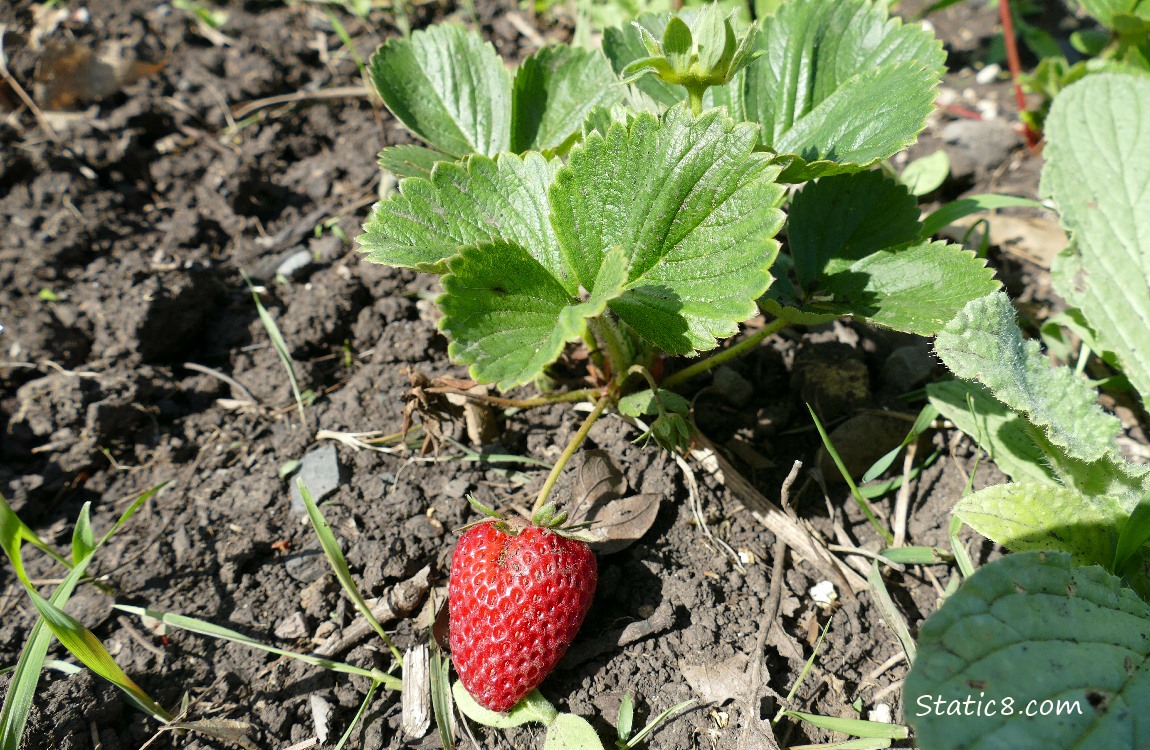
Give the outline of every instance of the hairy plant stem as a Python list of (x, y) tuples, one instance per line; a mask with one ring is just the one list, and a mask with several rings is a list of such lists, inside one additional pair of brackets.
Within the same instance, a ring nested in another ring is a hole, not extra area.
[(641, 374), (646, 380), (659, 407), (662, 412), (666, 412), (667, 410), (660, 394), (660, 389), (653, 376), (647, 368), (641, 365), (634, 365), (627, 370), (628, 375), (635, 373)]
[(503, 408), (529, 409), (552, 404), (589, 401), (598, 397), (601, 391), (597, 388), (589, 388), (522, 399), (505, 398), (473, 393), (463, 390), (447, 387), (431, 387), (424, 390), (428, 393), (437, 393), (457, 395), (476, 401)]
[(689, 104), (693, 115), (697, 116), (701, 114), (703, 107), (703, 97), (707, 87), (687, 87)]
[(603, 394), (596, 403), (594, 407), (552, 468), (532, 508), (533, 516), (544, 506), (556, 482), (570, 459), (585, 439), (591, 428), (601, 415), (612, 397), (612, 390)]
[(786, 325), (786, 321), (780, 318), (770, 322), (757, 332), (740, 342), (712, 356), (697, 362), (690, 366), (665, 378), (662, 384), (664, 388), (670, 388), (683, 383), (693, 377), (716, 367), (732, 359), (743, 355), (767, 338), (783, 329)]
[(615, 322), (611, 320), (607, 312), (602, 315), (588, 319), (588, 327), (596, 340), (600, 342), (601, 349), (605, 351), (612, 381), (625, 376), (627, 370), (631, 363), (626, 351), (621, 332)]

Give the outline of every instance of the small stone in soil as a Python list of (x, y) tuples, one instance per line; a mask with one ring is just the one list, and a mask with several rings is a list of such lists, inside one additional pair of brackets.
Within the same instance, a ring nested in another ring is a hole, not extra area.
[(890, 355), (883, 366), (882, 377), (884, 384), (895, 391), (902, 392), (910, 390), (928, 378), (933, 370), (934, 363), (928, 348), (924, 346), (909, 345), (897, 348)]
[(745, 405), (753, 395), (755, 387), (731, 367), (721, 367), (716, 370), (712, 387), (725, 400), (734, 407), (740, 407)]
[(286, 640), (293, 640), (301, 638), (307, 635), (307, 627), (306, 622), (302, 613), (297, 611), (278, 624), (274, 631), (275, 637)]
[(291, 254), (278, 265), (275, 272), (276, 276), (281, 276), (287, 279), (295, 279), (304, 275), (305, 273), (313, 263), (312, 254), (307, 250), (300, 250)]
[(297, 479), (302, 479), (317, 504), (336, 491), (340, 482), (340, 466), (335, 445), (326, 445), (310, 452), (302, 458), (299, 471), (291, 480), (291, 502), (293, 511), (306, 516), (306, 507), (297, 484)]

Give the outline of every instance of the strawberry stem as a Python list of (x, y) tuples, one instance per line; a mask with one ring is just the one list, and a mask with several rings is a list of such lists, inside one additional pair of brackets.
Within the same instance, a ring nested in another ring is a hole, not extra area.
[(510, 408), (524, 410), (554, 404), (586, 401), (590, 401), (599, 395), (600, 391), (596, 388), (588, 388), (577, 390), (546, 394), (535, 397), (522, 399), (506, 398), (474, 393), (456, 388), (445, 386), (437, 386), (423, 389), (427, 393), (459, 395), (470, 400), (481, 402), (502, 408)]
[(591, 428), (603, 412), (611, 397), (611, 393), (609, 391), (601, 396), (590, 413), (564, 450), (548, 476), (532, 508), (533, 517), (545, 504), (558, 478), (568, 462), (587, 436)]
[(784, 319), (780, 318), (769, 322), (760, 330), (737, 344), (717, 353), (663, 379), (662, 386), (668, 389), (680, 384), (729, 360), (742, 355), (770, 336), (782, 330), (787, 324)]

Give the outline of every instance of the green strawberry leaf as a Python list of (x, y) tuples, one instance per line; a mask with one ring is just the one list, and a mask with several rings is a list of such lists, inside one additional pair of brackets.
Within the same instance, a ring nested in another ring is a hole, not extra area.
[(1150, 303), (1150, 255), (1150, 190), (1146, 189), (1146, 176), (1150, 171), (1150, 144), (1144, 120), (1150, 112), (1145, 105), (1150, 99), (1150, 78), (1098, 74), (1067, 87), (1055, 100), (1046, 121), (1047, 145), (1041, 187), (1043, 195), (1053, 199), (1072, 238), (1071, 245), (1058, 256), (1052, 272), (1056, 290), (1085, 315), (1104, 348), (1115, 353), (1126, 376), (1145, 401), (1150, 397)]
[(401, 179), (409, 177), (429, 177), (436, 163), (443, 161), (454, 161), (454, 157), (434, 149), (415, 145), (400, 145), (383, 148), (378, 155), (378, 162), (381, 168)]
[(522, 158), (504, 153), (495, 159), (474, 155), (460, 164), (443, 162), (436, 167), (429, 179), (409, 179), (401, 183), (398, 195), (376, 204), (358, 239), (367, 261), (440, 273), (446, 270), (446, 260), (456, 254), (463, 246), (500, 239), (519, 244), (533, 251), (544, 265), (562, 278), (566, 277), (554, 232), (548, 219), (547, 191), (559, 166), (559, 161), (546, 162), (539, 154), (529, 154)]
[[(1074, 567), (1070, 555), (1059, 552), (1027, 552), (1010, 555), (983, 566), (925, 622), (919, 633), (918, 656), (904, 686), (906, 716), (915, 729), (918, 746), (928, 750), (1069, 750), (1073, 748), (1143, 747), (1150, 743), (1150, 714), (1138, 708), (1150, 702), (1150, 606), (1100, 567)], [(982, 709), (978, 714), (965, 713), (961, 705), (969, 697)]]
[(466, 717), (482, 725), (502, 729), (514, 727), (530, 722), (537, 722), (546, 725), (552, 724), (560, 713), (535, 689), (505, 714), (496, 713), (479, 705), (469, 693), (460, 681), (456, 681), (452, 688), (452, 695), (456, 705)]
[(600, 51), (580, 49), (560, 45), (542, 49), (524, 61), (516, 73), (512, 92), (511, 151), (558, 149), (579, 131), (589, 113), (599, 107), (608, 108), (622, 100), (623, 91), (609, 63)]
[(695, 118), (681, 105), (667, 113), (663, 124), (650, 115), (639, 115), (627, 126), (612, 124), (605, 136), (594, 133), (572, 151), (567, 166), (558, 173), (551, 194), (554, 230), (577, 279), (586, 288), (592, 288), (603, 257), (614, 247), (624, 248), (629, 265), (626, 290), (608, 303), (611, 309), (644, 339), (671, 354), (686, 355), (715, 347), (719, 338), (735, 334), (739, 323), (756, 314), (754, 300), (766, 290), (778, 245), (773, 239), (784, 219), (777, 207), (785, 192), (773, 181), (778, 172), (763, 154), (754, 153), (755, 129), (747, 124), (736, 125), (715, 109)]
[(1025, 419), (993, 397), (981, 384), (952, 380), (927, 385), (928, 398), (942, 416), (976, 441), (998, 468), (1016, 482), (1056, 484), (1056, 479), (1043, 448), (1037, 443)]
[(816, 289), (803, 299), (783, 297), (784, 286), (760, 301), (764, 309), (793, 323), (812, 324), (847, 315), (866, 322), (898, 330), (927, 335), (934, 335), (969, 301), (992, 292), (1000, 287), (985, 262), (960, 246), (943, 242), (920, 242), (916, 244), (876, 252), (818, 280)]
[(445, 314), (440, 327), (452, 337), (449, 354), (470, 366), (473, 377), (506, 387), (529, 381), (585, 331), (586, 319), (612, 309), (634, 334), (672, 354), (690, 354), (712, 348), (756, 312), (755, 301), (772, 281), (768, 271), (779, 249), (773, 237), (781, 227), (783, 189), (773, 181), (779, 172), (766, 155), (754, 152), (755, 127), (734, 124), (717, 110), (696, 118), (679, 106), (662, 121), (645, 114), (590, 134), (572, 150), (566, 167), (537, 155), (472, 156), (462, 164), (438, 163), (429, 180), (414, 178), (402, 182), (399, 194), (376, 205), (359, 240), (369, 260), (434, 272), (449, 269), (438, 304)]
[(1096, 402), (1097, 393), (1082, 377), (1065, 367), (1054, 367), (1042, 354), (1038, 342), (1024, 340), (1016, 322), (1014, 310), (1004, 292), (995, 293), (971, 302), (936, 336), (936, 351), (950, 370), (959, 377), (980, 382), (1001, 402), (1027, 416), (1030, 421), (1044, 430), (1048, 439), (1071, 458), (1091, 462), (1114, 453), (1112, 441), (1120, 429), (1118, 419), (1104, 412)]
[(826, 273), (833, 273), (874, 252), (908, 243), (916, 239), (920, 229), (918, 204), (906, 187), (875, 170), (822, 178), (796, 193), (791, 202), (787, 227), (788, 246), (800, 287), (807, 289)]
[(951, 381), (928, 385), (928, 395), (932, 404), (961, 430), (973, 438), (998, 466), (1015, 482), (1046, 484), (1074, 489), (1086, 497), (1108, 497), (1116, 499), (1125, 512), (1131, 512), (1150, 489), (1150, 467), (1130, 464), (1113, 450), (1097, 460), (1089, 461), (1073, 457), (1063, 448), (1056, 445), (1024, 416), (1000, 402), (982, 385), (967, 381)]
[(511, 78), (494, 48), (477, 34), (455, 24), (440, 24), (414, 33), (409, 37), (393, 38), (380, 47), (370, 60), (370, 78), (386, 106), (405, 126), (433, 148), (458, 158), (475, 153), (491, 156), (508, 150), (511, 130)]
[(567, 342), (579, 340), (586, 328), (586, 319), (604, 313), (608, 300), (620, 293), (626, 280), (627, 266), (622, 251), (616, 249), (604, 256), (588, 300), (579, 300), (524, 248), (498, 239), (491, 243), (466, 248), (448, 263), (450, 271), (442, 280), (445, 293), (436, 301), (444, 314), (439, 327), (452, 338), (447, 352), (457, 362), (470, 365), (471, 376), (479, 382), (495, 382), (504, 390), (530, 381), (548, 364), (558, 358)]
[(603, 745), (594, 729), (588, 721), (577, 715), (566, 713), (560, 713), (548, 727), (543, 747), (544, 750), (603, 750)]
[(765, 53), (747, 68), (746, 118), (762, 124), (761, 143), (786, 158), (789, 164), (782, 179), (796, 182), (843, 171), (856, 171), (892, 155), (914, 142), (934, 107), (935, 90), (946, 58), (940, 42), (919, 26), (888, 18), (888, 3), (869, 0), (828, 0), (821, 2), (786, 2), (768, 19), (755, 47)]
[(617, 408), (621, 415), (637, 417), (661, 413), (660, 401), (667, 411), (682, 414), (686, 414), (690, 409), (690, 402), (680, 395), (668, 390), (659, 389), (659, 399), (656, 399), (654, 392), (650, 388), (623, 397), (619, 400)]
[(1043, 484), (1010, 483), (988, 487), (962, 498), (954, 509), (954, 514), (982, 535), (1016, 552), (1035, 550), (1059, 550), (1070, 553), (1075, 564), (1084, 565), (1097, 564), (1109, 568), (1114, 560), (1118, 529), (1128, 516), (1117, 501), (1108, 497), (1087, 497), (1076, 490)]

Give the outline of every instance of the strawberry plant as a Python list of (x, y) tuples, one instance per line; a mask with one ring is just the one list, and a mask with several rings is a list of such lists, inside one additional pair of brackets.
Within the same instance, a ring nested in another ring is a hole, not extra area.
[[(548, 498), (553, 485), (597, 418), (609, 407), (629, 418), (653, 417), (647, 434), (670, 451), (690, 444), (689, 403), (673, 389), (754, 346), (789, 324), (819, 323), (843, 316), (904, 331), (933, 335), (967, 303), (1000, 287), (983, 260), (957, 245), (933, 241), (910, 191), (872, 167), (914, 142), (931, 111), (944, 57), (931, 33), (889, 17), (885, 3), (866, 0), (790, 1), (759, 25), (748, 26), (714, 5), (677, 15), (649, 14), (604, 34), (604, 53), (558, 46), (533, 54), (511, 75), (488, 44), (459, 27), (439, 26), (384, 44), (371, 60), (372, 79), (388, 109), (425, 145), (385, 148), (379, 163), (401, 179), (396, 193), (374, 205), (359, 242), (367, 260), (442, 275), (438, 305), (451, 359), (469, 367), (471, 378), (506, 389), (533, 383), (545, 387), (548, 367), (571, 346), (587, 346), (595, 388), (507, 402), (527, 407), (587, 398), (596, 404), (549, 474), (532, 508), (533, 522), (516, 537), (559, 539), (539, 528), (540, 514), (558, 514)], [(452, 571), (453, 660), (474, 700), (500, 712), (534, 688), (552, 666), (583, 614), (553, 624), (564, 636), (519, 673), (492, 670), (491, 641), (467, 625), (474, 612), (501, 618), (463, 593), (469, 570)], [(660, 379), (662, 360), (713, 351), (760, 312), (770, 318), (754, 335)], [(468, 559), (472, 534), (487, 534), (493, 549), (508, 550), (521, 542), (495, 539), (491, 524), (466, 534), (460, 548)], [(515, 689), (488, 690), (495, 677)], [(526, 643), (544, 636), (528, 630)], [(793, 194), (785, 186), (809, 183)]]
[[(1122, 425), (1099, 406), (1097, 388), (1076, 368), (1052, 366), (1037, 342), (1024, 340), (1007, 296), (999, 293), (970, 302), (937, 336), (937, 353), (961, 380), (930, 387), (931, 402), (961, 429), (970, 434), (1013, 481), (969, 494), (954, 508), (956, 518), (1016, 553), (982, 567), (922, 627), (917, 660), (905, 688), (906, 711), (924, 750), (1012, 747), (1141, 747), (1150, 741), (1150, 722), (1133, 707), (1150, 698), (1150, 606), (1150, 470), (1123, 457), (1114, 443)], [(1150, 166), (1150, 144), (1145, 137), (1150, 78), (1109, 74), (1092, 76), (1070, 86), (1055, 99), (1047, 123), (1047, 147), (1041, 189), (1056, 205), (1072, 240), (1051, 269), (1056, 288), (1075, 308), (1061, 317), (1081, 336), (1083, 366), (1093, 354), (1119, 370), (1144, 401), (1150, 392), (1149, 344), (1145, 321), (1150, 313), (1150, 195), (1145, 188)], [(982, 703), (1034, 698), (1035, 713), (1020, 701), (1016, 710), (972, 720), (961, 712), (934, 709), (936, 696), (960, 702), (969, 695)], [(1068, 709), (1055, 718), (1043, 708), (1056, 709), (1060, 700)]]

